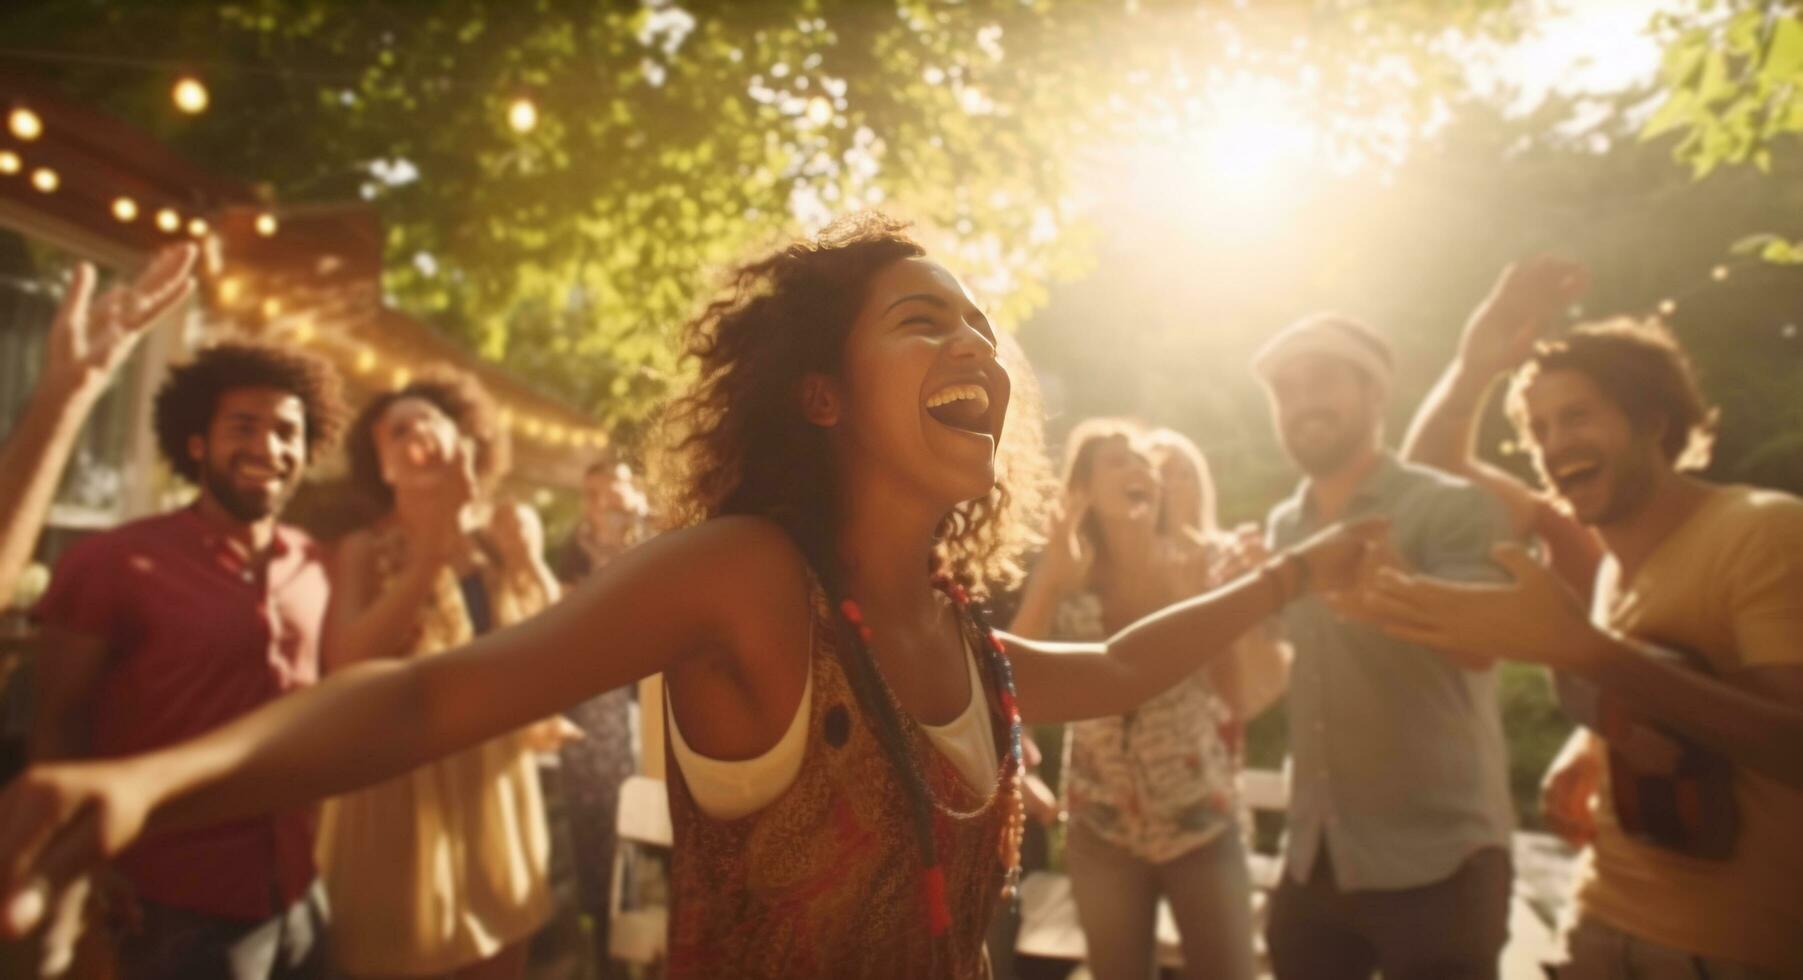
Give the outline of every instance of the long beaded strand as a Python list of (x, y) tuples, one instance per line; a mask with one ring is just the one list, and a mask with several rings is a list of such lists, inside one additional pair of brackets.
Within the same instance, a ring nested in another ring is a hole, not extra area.
[[(998, 843), (1004, 873), (1003, 896), (1011, 899), (1017, 890), (1020, 872), (1020, 850), (1026, 821), (1021, 793), (1023, 774), (1022, 728), (1011, 669), (1001, 640), (970, 601), (968, 591), (945, 574), (936, 574), (932, 580), (979, 629), (998, 688), (1000, 704), (1009, 724), (1009, 746), (1000, 789), (1013, 802)], [(929, 932), (936, 936), (943, 934), (951, 923), (944, 875), (932, 839), (922, 841), (925, 851), (921, 885), (926, 901)], [(874, 635), (855, 600), (847, 598), (840, 602), (840, 612), (869, 655)]]
[(988, 651), (991, 669), (997, 681), (1000, 702), (1009, 726), (1009, 756), (1005, 766), (1002, 789), (1013, 802), (999, 842), (1004, 874), (1002, 897), (1011, 902), (1017, 894), (1021, 873), (1021, 849), (1025, 830), (1023, 729), (1010, 662), (1007, 658), (1005, 646), (979, 609), (971, 603), (967, 591), (948, 576), (939, 575), (935, 581), (974, 622), (982, 636)]

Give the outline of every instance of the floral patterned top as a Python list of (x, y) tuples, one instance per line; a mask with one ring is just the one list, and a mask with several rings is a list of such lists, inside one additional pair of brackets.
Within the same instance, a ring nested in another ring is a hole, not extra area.
[[(1075, 722), (1068, 727), (1063, 756), (1063, 798), (1071, 818), (1110, 843), (1153, 863), (1165, 863), (1209, 842), (1235, 826), (1238, 809), (1236, 778), (1243, 731), (1225, 701), (1213, 690), (1205, 671), (1197, 671), (1126, 715)], [(1053, 622), (1055, 639), (1082, 641), (1106, 639), (1100, 597), (1084, 592), (1062, 601)]]

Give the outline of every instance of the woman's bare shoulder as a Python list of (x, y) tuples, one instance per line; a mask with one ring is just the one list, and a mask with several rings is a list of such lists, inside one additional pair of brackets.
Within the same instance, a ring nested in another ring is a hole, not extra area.
[(629, 552), (627, 558), (650, 574), (666, 579), (668, 587), (707, 589), (711, 599), (730, 609), (769, 608), (767, 604), (806, 596), (811, 586), (807, 562), (792, 537), (777, 524), (763, 517), (731, 516), (717, 518), (658, 536)]

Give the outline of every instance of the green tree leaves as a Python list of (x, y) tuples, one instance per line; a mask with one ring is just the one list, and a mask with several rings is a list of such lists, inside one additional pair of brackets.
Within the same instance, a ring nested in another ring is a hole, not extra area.
[(1724, 164), (1751, 164), (1764, 172), (1771, 172), (1774, 149), (1786, 138), (1803, 132), (1803, 21), (1794, 5), (1782, 2), (1705, 3), (1700, 17), (1682, 19), (1666, 14), (1655, 22), (1668, 39), (1662, 77), (1668, 95), (1641, 131), (1645, 139), (1677, 134), (1672, 153), (1700, 178)]

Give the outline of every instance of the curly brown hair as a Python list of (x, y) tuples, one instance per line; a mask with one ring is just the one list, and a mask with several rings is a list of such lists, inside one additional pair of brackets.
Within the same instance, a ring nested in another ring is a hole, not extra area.
[[(905, 233), (906, 224), (867, 211), (838, 220), (811, 240), (799, 241), (732, 271), (725, 291), (687, 326), (684, 355), (699, 367), (693, 384), (666, 412), (654, 480), (669, 524), (681, 527), (724, 515), (758, 515), (779, 523), (822, 573), (834, 572), (837, 497), (835, 473), (826, 432), (803, 417), (798, 391), (808, 373), (839, 374), (848, 336), (872, 279), (894, 261), (925, 256), (925, 249)], [(997, 451), (997, 481), (988, 495), (959, 505), (941, 522), (934, 551), (936, 566), (975, 594), (1016, 585), (1021, 577), (1020, 554), (1035, 538), (1047, 486), (1037, 392), (1017, 345), (1003, 333), (1002, 354), (1014, 379), (1011, 415)]]
[[(926, 254), (900, 223), (871, 212), (840, 219), (811, 241), (798, 242), (732, 272), (725, 295), (711, 303), (687, 328), (685, 356), (698, 365), (696, 380), (664, 416), (660, 451), (652, 457), (667, 520), (679, 526), (728, 515), (759, 515), (782, 526), (816, 571), (835, 608), (843, 608), (837, 536), (838, 487), (831, 446), (825, 431), (804, 417), (799, 390), (808, 374), (841, 375), (845, 346), (872, 280), (893, 262)], [(1005, 333), (999, 338), (1003, 360), (1015, 361), (1011, 419), (997, 448), (996, 483), (984, 497), (959, 504), (940, 522), (932, 560), (934, 567), (979, 596), (990, 586), (1011, 586), (1022, 576), (1017, 556), (1032, 539), (1047, 485), (1036, 389), (1017, 348)], [(848, 680), (902, 786), (925, 870), (937, 871), (938, 855), (930, 796), (904, 727), (867, 647), (847, 621), (839, 623)], [(1000, 649), (991, 651), (993, 677), (1009, 677)]]
[(1571, 370), (1588, 377), (1608, 400), (1616, 404), (1636, 427), (1646, 431), (1663, 424), (1661, 448), (1668, 462), (1677, 470), (1702, 469), (1709, 464), (1719, 413), (1704, 399), (1691, 361), (1669, 329), (1661, 321), (1620, 318), (1577, 326), (1564, 336), (1541, 342), (1511, 379), (1505, 402), (1506, 412), (1523, 443), (1534, 444), (1526, 404), (1526, 391), (1542, 373)]
[(422, 399), (438, 408), (474, 446), (473, 468), (479, 492), (487, 496), (511, 467), (511, 442), (490, 396), (474, 377), (449, 369), (439, 368), (427, 370), (403, 387), (378, 394), (365, 404), (351, 424), (346, 442), (351, 484), (384, 512), (394, 506), (394, 492), (383, 476), (374, 430), (387, 410), (398, 402), (410, 398)]
[(175, 473), (192, 483), (200, 482), (200, 464), (190, 454), (188, 444), (193, 436), (205, 436), (214, 419), (221, 397), (228, 391), (250, 388), (271, 388), (291, 393), (303, 403), (308, 462), (313, 461), (337, 443), (345, 412), (340, 376), (325, 360), (295, 350), (244, 341), (225, 341), (200, 350), (190, 362), (172, 368), (154, 397), (153, 426), (159, 450)]

